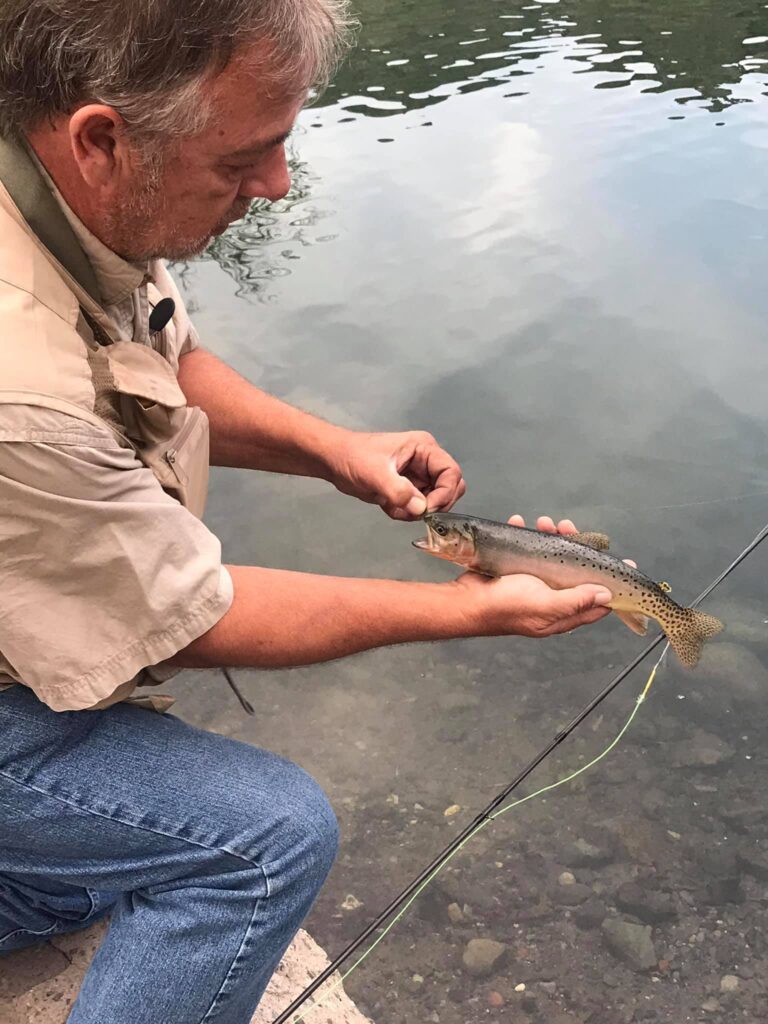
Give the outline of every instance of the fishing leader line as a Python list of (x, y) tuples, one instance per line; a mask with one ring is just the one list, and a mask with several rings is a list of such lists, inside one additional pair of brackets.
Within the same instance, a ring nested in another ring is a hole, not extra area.
[[(618, 734), (605, 750), (590, 762), (563, 778), (509, 804), (504, 804), (510, 794), (577, 728), (665, 638), (661, 632), (593, 698), (584, 707), (565, 728), (561, 730), (475, 818), (334, 960), (273, 1022), (273, 1024), (298, 1024), (306, 1018), (306, 1014), (294, 1016), (303, 1005), (395, 911), (400, 911), (370, 946), (334, 984), (324, 998), (311, 1006), (307, 1012), (321, 1008), (326, 1000), (373, 951), (404, 915), (419, 895), (458, 852), (481, 830), (497, 817), (537, 796), (553, 790), (582, 774), (606, 757), (619, 743), (631, 725), (641, 705), (645, 700), (668, 649), (667, 643), (652, 669), (645, 685), (635, 702), (631, 714)], [(768, 535), (768, 522), (741, 552), (701, 593), (690, 605), (694, 608), (704, 601)]]

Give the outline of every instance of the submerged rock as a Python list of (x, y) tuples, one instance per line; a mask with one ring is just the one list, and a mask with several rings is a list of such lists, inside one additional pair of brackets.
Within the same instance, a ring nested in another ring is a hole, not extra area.
[(739, 851), (738, 862), (743, 871), (751, 875), (755, 878), (761, 881), (768, 881), (768, 851), (764, 851), (756, 847)]
[(669, 894), (645, 889), (635, 883), (628, 882), (621, 886), (616, 895), (616, 905), (619, 909), (636, 917), (645, 923), (652, 924), (675, 918), (677, 914), (673, 899)]
[(728, 801), (719, 809), (720, 817), (733, 828), (743, 833), (748, 833), (757, 825), (768, 819), (768, 794), (757, 792), (745, 798), (735, 798)]
[(607, 947), (614, 955), (636, 971), (646, 971), (654, 969), (658, 965), (658, 960), (651, 936), (651, 926), (637, 924), (618, 918), (606, 918), (602, 924), (603, 936)]
[(574, 919), (578, 927), (585, 931), (599, 927), (606, 917), (607, 911), (606, 905), (598, 899), (592, 898), (583, 904), (574, 911)]
[(573, 907), (583, 903), (593, 896), (593, 891), (589, 886), (579, 883), (575, 883), (567, 886), (558, 886), (554, 896), (555, 901), (560, 905)]
[(606, 841), (599, 843), (594, 843), (580, 837), (575, 841), (564, 846), (559, 859), (568, 867), (599, 867), (610, 863), (614, 858), (615, 842)]
[[(724, 641), (706, 645), (697, 668), (700, 679), (717, 684), (720, 690), (725, 690), (732, 698), (749, 702), (761, 702), (768, 698), (768, 670), (760, 659), (749, 649), (739, 644)], [(768, 642), (768, 626), (763, 626), (764, 634), (763, 640)]]
[(742, 887), (741, 876), (742, 870), (739, 863), (736, 851), (726, 847), (706, 846), (699, 853), (697, 859), (701, 869), (701, 875), (705, 883), (702, 897), (705, 902), (715, 906), (731, 903), (743, 903), (745, 896)]
[(746, 897), (742, 885), (740, 875), (730, 875), (710, 880), (706, 885), (703, 896), (704, 902), (714, 906), (719, 906), (730, 903), (737, 904), (743, 903)]
[(485, 977), (491, 974), (505, 955), (507, 948), (504, 944), (491, 939), (477, 938), (469, 941), (462, 956), (462, 962), (465, 969), (469, 974), (475, 977)]
[(733, 758), (735, 750), (716, 735), (697, 729), (689, 739), (678, 742), (673, 748), (672, 757), (673, 767), (690, 768), (707, 768), (716, 766)]

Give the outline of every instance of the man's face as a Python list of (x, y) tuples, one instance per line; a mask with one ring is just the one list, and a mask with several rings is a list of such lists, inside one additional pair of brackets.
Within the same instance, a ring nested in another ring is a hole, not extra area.
[(222, 233), (230, 223), (243, 217), (255, 197), (276, 200), (286, 195), (291, 184), (284, 145), (306, 96), (273, 91), (273, 97), (265, 94), (246, 60), (236, 58), (211, 84), (214, 115), (202, 134), (171, 143), (157, 164), (148, 163), (135, 152), (125, 161), (126, 170), (116, 190), (116, 200), (104, 213), (102, 240), (124, 258), (138, 261), (155, 257), (184, 259), (202, 252), (213, 236)]

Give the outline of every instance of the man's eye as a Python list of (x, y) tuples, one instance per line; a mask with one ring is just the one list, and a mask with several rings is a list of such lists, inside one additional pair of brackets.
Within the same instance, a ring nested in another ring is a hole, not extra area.
[(222, 165), (224, 171), (227, 175), (235, 177), (241, 177), (254, 168), (255, 164), (253, 162), (246, 164), (232, 164), (226, 163)]

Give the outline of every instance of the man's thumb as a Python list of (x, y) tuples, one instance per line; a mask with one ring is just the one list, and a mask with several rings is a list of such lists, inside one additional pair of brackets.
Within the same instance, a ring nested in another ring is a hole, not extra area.
[(426, 511), (427, 505), (426, 499), (410, 481), (397, 474), (393, 479), (387, 480), (385, 485), (382, 489), (386, 503), (392, 507), (403, 511), (414, 518), (421, 515)]
[(603, 586), (592, 584), (582, 584), (566, 592), (561, 592), (564, 597), (567, 592), (571, 598), (570, 612), (575, 615), (595, 607), (601, 607), (607, 605), (613, 598), (612, 592)]

